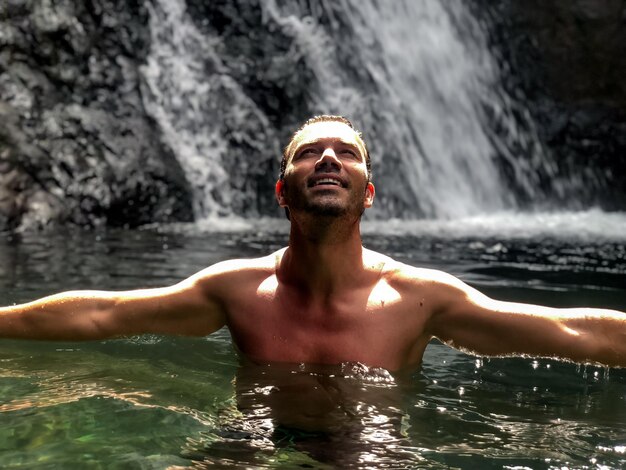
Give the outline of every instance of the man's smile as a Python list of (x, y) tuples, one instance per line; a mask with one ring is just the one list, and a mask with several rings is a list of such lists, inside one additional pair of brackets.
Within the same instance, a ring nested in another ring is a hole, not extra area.
[(319, 175), (309, 178), (307, 186), (310, 187), (325, 186), (329, 186), (346, 187), (347, 185), (346, 181), (342, 178), (336, 175)]

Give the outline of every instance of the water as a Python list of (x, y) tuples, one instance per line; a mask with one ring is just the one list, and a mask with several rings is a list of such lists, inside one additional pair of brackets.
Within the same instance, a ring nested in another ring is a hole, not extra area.
[[(444, 5), (437, 0), (382, 2), (371, 0), (314, 3), (277, 1), (243, 2), (239, 9), (258, 12), (245, 17), (244, 24), (218, 25), (184, 8), (182, 2), (159, 0), (150, 5), (151, 49), (142, 71), (145, 108), (160, 126), (164, 142), (172, 148), (191, 186), (197, 220), (228, 215), (253, 217), (275, 213), (272, 198), (259, 202), (272, 188), (285, 139), (303, 119), (322, 112), (349, 116), (364, 133), (371, 150), (375, 180), (379, 184), (378, 203), (367, 217), (385, 219), (391, 214), (406, 217), (454, 218), (518, 208), (523, 201), (539, 206), (548, 205), (539, 186), (542, 175), (555, 173), (536, 136), (533, 123), (523, 105), (514, 103), (499, 84), (502, 70), (488, 49), (485, 29), (460, 1)], [(269, 90), (267, 94), (285, 94), (286, 104), (276, 109), (263, 101), (272, 99), (258, 90)], [(195, 8), (216, 14), (209, 6)], [(552, 180), (551, 185), (568, 184)]]
[[(241, 85), (229, 73), (217, 50), (220, 43), (219, 38), (207, 37), (198, 30), (187, 13), (183, 2), (163, 0), (147, 5), (151, 15), (151, 53), (142, 69), (144, 78), (144, 99), (147, 111), (159, 124), (164, 141), (170, 146), (179, 161), (192, 190), (195, 214), (197, 218), (242, 212), (240, 199), (248, 195), (242, 186), (249, 186), (254, 173), (258, 171), (258, 162), (251, 161), (250, 154), (280, 153), (278, 142), (269, 125), (268, 119), (242, 89)], [(248, 184), (236, 185), (229, 168), (229, 162), (240, 161), (232, 156), (240, 151), (248, 151), (240, 163), (247, 173)], [(247, 206), (256, 206), (253, 201), (247, 200)], [(233, 149), (233, 144), (237, 144), (240, 150)]]
[[(2, 468), (234, 468), (589, 468), (620, 469), (626, 465), (626, 375), (623, 370), (523, 358), (490, 359), (468, 356), (437, 343), (429, 345), (421, 369), (401, 376), (355, 364), (318, 368), (309, 365), (255, 366), (239, 361), (227, 332), (223, 330), (206, 338), (177, 338), (149, 336), (85, 343), (62, 343), (0, 340), (0, 461)], [(459, 222), (454, 229), (441, 222), (408, 225), (367, 223), (364, 244), (411, 264), (445, 269), (497, 298), (564, 306), (578, 304), (626, 309), (626, 240), (607, 229), (617, 222), (602, 213), (589, 213), (584, 226), (562, 214), (554, 231), (540, 216), (517, 217), (517, 231), (504, 229), (513, 219), (482, 221), (490, 229), (478, 236), (470, 221)], [(150, 228), (146, 230), (7, 235), (0, 239), (0, 304), (25, 301), (61, 290), (102, 288), (115, 290), (171, 284), (210, 264), (227, 258), (260, 256), (286, 243), (284, 222), (268, 219), (247, 228), (245, 219), (236, 225), (224, 222), (217, 232), (189, 225)], [(596, 226), (605, 236), (597, 240), (588, 225)]]
[[(405, 174), (407, 186), (401, 189), (412, 194), (417, 204), (428, 217), (453, 218), (517, 207), (516, 195), (508, 186), (499, 169), (498, 158), (511, 159), (507, 149), (520, 142), (533, 142), (527, 129), (521, 128), (512, 116), (510, 99), (500, 88), (500, 67), (486, 46), (486, 33), (461, 2), (447, 3), (429, 0), (418, 2), (403, 1), (383, 5), (376, 2), (358, 2), (358, 8), (354, 4), (354, 24), (364, 62), (381, 97), (378, 120), (383, 121), (385, 146), (393, 143), (392, 151), (400, 154), (399, 166)], [(523, 187), (537, 187), (534, 177), (520, 151), (515, 157), (516, 181)], [(398, 184), (397, 168), (389, 164), (390, 152), (382, 151), (382, 158), (374, 172), (383, 174), (383, 184)], [(497, 135), (485, 114), (487, 110), (507, 132)], [(533, 148), (531, 152), (541, 152), (541, 148)], [(543, 155), (534, 155), (544, 161)]]

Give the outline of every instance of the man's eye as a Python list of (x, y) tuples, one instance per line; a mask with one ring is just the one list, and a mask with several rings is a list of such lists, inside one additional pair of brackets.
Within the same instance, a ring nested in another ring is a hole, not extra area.
[(358, 154), (354, 151), (350, 149), (344, 149), (340, 151), (340, 155), (344, 156), (347, 158), (358, 158)]
[(307, 148), (298, 153), (298, 157), (302, 157), (313, 156), (317, 155), (319, 152), (314, 148)]

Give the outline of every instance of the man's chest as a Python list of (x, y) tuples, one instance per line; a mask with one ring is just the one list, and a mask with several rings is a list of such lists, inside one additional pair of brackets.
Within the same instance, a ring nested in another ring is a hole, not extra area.
[(361, 291), (326, 302), (315, 302), (271, 284), (261, 285), (253, 291), (243, 292), (232, 302), (228, 314), (228, 325), (238, 349), (249, 358), (258, 362), (279, 362), (333, 364), (344, 362), (360, 362), (369, 365), (395, 369), (419, 362), (428, 340), (423, 338), (424, 316), (410, 308), (400, 297), (384, 287)]

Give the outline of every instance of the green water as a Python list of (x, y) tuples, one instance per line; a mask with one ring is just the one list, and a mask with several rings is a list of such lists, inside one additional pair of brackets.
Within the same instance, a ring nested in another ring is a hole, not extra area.
[[(618, 469), (626, 467), (626, 371), (523, 358), (485, 359), (468, 356), (436, 343), (429, 345), (422, 369), (401, 377), (353, 363), (320, 369), (309, 366), (252, 365), (241, 363), (233, 350), (228, 333), (224, 330), (206, 338), (141, 337), (90, 343), (56, 343), (0, 340), (0, 468), (263, 468), (587, 468)], [(71, 232), (0, 239), (0, 301), (4, 304), (24, 301), (64, 289), (122, 289), (170, 284), (212, 263), (226, 258), (258, 256), (285, 244), (283, 234), (241, 232), (214, 234), (174, 232), (151, 231)], [(495, 297), (557, 305), (584, 304), (626, 309), (625, 246), (619, 243), (595, 245), (549, 240), (531, 241), (447, 240), (371, 235), (365, 238), (366, 245), (416, 265), (440, 268), (452, 272)]]

